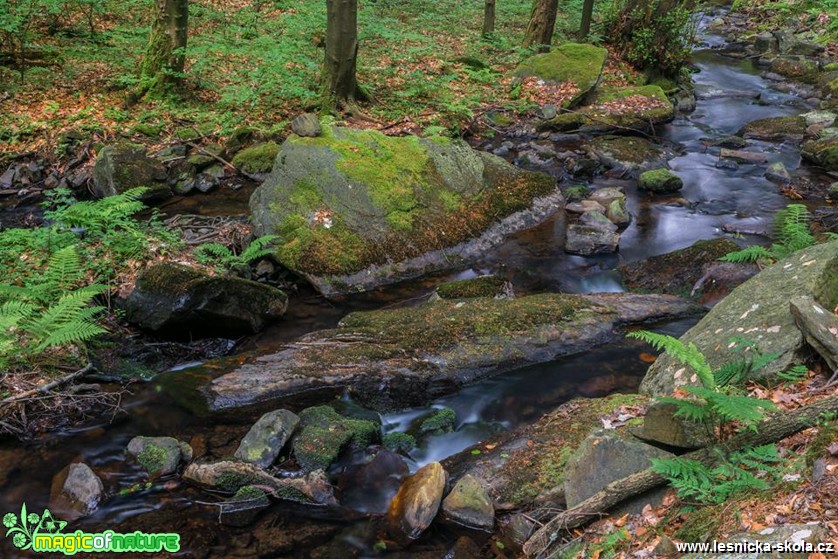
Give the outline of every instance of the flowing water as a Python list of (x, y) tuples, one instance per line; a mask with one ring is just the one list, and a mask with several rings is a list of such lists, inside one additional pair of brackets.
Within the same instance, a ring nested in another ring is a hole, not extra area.
[[(768, 229), (774, 212), (788, 203), (776, 186), (762, 177), (763, 166), (742, 165), (737, 169), (716, 168), (717, 157), (707, 152), (705, 141), (733, 134), (750, 120), (809, 111), (802, 99), (773, 89), (750, 62), (728, 59), (709, 49), (696, 51), (698, 105), (695, 113), (681, 116), (661, 130), (663, 140), (680, 146), (678, 156), (669, 163), (686, 184), (678, 196), (690, 203), (662, 198), (652, 199), (638, 193), (633, 182), (598, 178), (592, 186), (617, 185), (626, 187), (633, 222), (623, 234), (619, 254), (587, 258), (567, 255), (562, 251), (564, 222), (558, 217), (511, 239), (470, 269), (376, 292), (331, 304), (311, 294), (298, 296), (284, 323), (246, 342), (245, 350), (267, 352), (293, 337), (315, 329), (334, 326), (347, 312), (419, 301), (440, 281), (491, 272), (507, 276), (520, 291), (550, 290), (577, 293), (621, 290), (616, 265), (688, 246), (697, 240), (720, 236), (725, 223), (746, 230)], [(246, 548), (248, 530), (218, 526), (215, 508), (200, 503), (212, 499), (175, 481), (143, 487), (144, 475), (124, 459), (123, 449), (134, 435), (173, 435), (217, 456), (232, 454), (240, 438), (256, 418), (247, 416), (220, 419), (204, 416), (177, 405), (166, 389), (176, 383), (188, 387), (224, 370), (184, 367), (167, 373), (150, 383), (133, 385), (123, 401), (124, 412), (87, 426), (47, 435), (29, 444), (7, 442), (0, 445), (0, 512), (16, 511), (24, 501), (31, 511), (47, 507), (52, 477), (73, 460), (83, 460), (102, 476), (110, 497), (94, 515), (80, 523), (80, 527), (121, 525), (128, 520), (147, 523), (146, 531), (166, 531), (178, 527), (194, 548), (203, 546), (205, 532), (213, 535), (199, 556), (226, 557), (235, 546)], [(458, 418), (455, 432), (426, 438), (409, 459), (411, 468), (458, 453), (500, 431), (518, 428), (575, 396), (597, 396), (636, 389), (647, 366), (637, 356), (648, 347), (627, 341), (596, 348), (586, 353), (490, 378), (431, 404), (455, 409)], [(827, 179), (800, 167), (799, 148), (791, 145), (751, 142), (772, 161), (782, 161), (789, 170), (818, 181)], [(285, 514), (279, 504), (272, 509), (271, 529), (303, 532), (316, 529), (317, 522)], [(404, 430), (428, 409), (422, 408), (382, 416), (385, 431)], [(352, 498), (356, 510), (378, 510), (393, 491)], [(663, 326), (664, 331), (678, 336), (693, 323), (684, 321)], [(719, 38), (704, 36), (706, 46), (723, 45)], [(4, 557), (16, 557), (16, 552), (6, 547)], [(232, 368), (241, 358), (226, 360)], [(290, 550), (286, 556), (306, 556)]]

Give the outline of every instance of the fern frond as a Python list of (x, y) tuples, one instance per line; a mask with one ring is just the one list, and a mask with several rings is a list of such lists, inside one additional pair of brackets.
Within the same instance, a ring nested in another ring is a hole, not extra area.
[(719, 259), (721, 261), (733, 263), (754, 263), (763, 260), (773, 260), (773, 255), (769, 250), (759, 245), (753, 245), (744, 249), (726, 254)]
[(809, 229), (809, 224), (811, 215), (805, 205), (801, 204), (791, 204), (777, 213), (775, 220), (775, 229), (777, 238), (789, 254), (790, 253), (805, 248), (814, 244), (815, 240)]
[(743, 424), (748, 429), (755, 430), (759, 422), (763, 420), (767, 411), (776, 411), (776, 407), (772, 402), (745, 396), (734, 396), (718, 392), (711, 395), (704, 396), (713, 412), (725, 421), (736, 421)]
[(273, 253), (271, 246), (280, 238), (275, 235), (267, 235), (258, 238), (251, 242), (245, 250), (240, 254), (239, 259), (245, 263), (249, 263), (255, 260), (271, 254)]
[(673, 415), (695, 422), (700, 423), (709, 420), (711, 415), (711, 410), (705, 401), (701, 400), (696, 400), (667, 397), (662, 397), (657, 400), (662, 403), (674, 404), (678, 408)]
[(692, 343), (685, 344), (672, 336), (641, 330), (626, 335), (644, 341), (659, 350), (664, 350), (675, 359), (693, 369), (704, 386), (708, 388), (715, 388), (716, 384), (710, 367), (701, 351)]

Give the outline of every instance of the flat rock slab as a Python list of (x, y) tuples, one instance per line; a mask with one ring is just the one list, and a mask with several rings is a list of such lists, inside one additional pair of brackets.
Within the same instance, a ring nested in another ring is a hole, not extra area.
[(498, 373), (580, 352), (612, 338), (620, 325), (671, 318), (697, 312), (692, 304), (673, 296), (616, 293), (595, 295), (538, 294), (514, 299), (477, 298), (466, 300), (441, 300), (407, 308), (352, 313), (343, 319), (338, 328), (311, 333), (289, 344), (279, 352), (261, 357), (215, 379), (203, 389), (211, 410), (224, 410), (264, 403), (311, 391), (341, 392), (349, 388), (362, 405), (379, 411), (424, 404), (436, 397), (456, 391), (459, 387)]
[[(789, 301), (796, 296), (811, 296), (822, 305), (832, 310), (838, 302), (838, 240), (801, 250), (766, 269), (738, 287), (712, 309), (703, 319), (680, 338), (684, 343), (693, 343), (704, 353), (710, 366), (715, 369), (728, 362), (743, 357), (731, 338), (745, 338), (754, 341), (763, 353), (781, 353), (777, 359), (760, 370), (760, 375), (770, 375), (786, 369), (797, 361), (797, 354), (803, 343), (803, 337), (789, 308)], [(652, 395), (670, 395), (678, 387), (697, 383), (693, 372), (667, 354), (662, 354), (650, 368), (641, 384), (641, 393)]]

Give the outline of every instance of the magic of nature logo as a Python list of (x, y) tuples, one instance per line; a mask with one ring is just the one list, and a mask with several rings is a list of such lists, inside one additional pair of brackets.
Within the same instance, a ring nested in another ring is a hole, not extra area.
[(90, 533), (79, 530), (69, 533), (62, 533), (67, 525), (66, 521), (55, 518), (47, 508), (40, 514), (28, 512), (24, 502), (19, 514), (8, 512), (3, 517), (3, 525), (6, 529), (6, 538), (11, 537), (13, 545), (19, 549), (45, 553), (61, 553), (71, 555), (82, 552), (130, 552), (135, 553), (150, 552), (176, 552), (180, 550), (180, 535), (173, 533), (146, 533), (138, 531), (127, 533), (118, 533), (110, 530), (100, 533)]

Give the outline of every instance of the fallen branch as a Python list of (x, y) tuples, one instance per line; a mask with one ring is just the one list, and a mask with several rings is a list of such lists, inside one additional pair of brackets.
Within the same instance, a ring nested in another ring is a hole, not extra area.
[(211, 152), (207, 150), (192, 142), (186, 141), (185, 144), (195, 149), (199, 152), (212, 158), (218, 161), (224, 165), (232, 169), (237, 170), (237, 168), (230, 162), (224, 159), (218, 155)]
[[(547, 551), (558, 538), (559, 532), (580, 526), (594, 520), (616, 505), (630, 498), (665, 484), (667, 480), (650, 468), (619, 480), (612, 482), (599, 492), (575, 506), (557, 514), (545, 525), (533, 534), (526, 542), (523, 547), (524, 554), (529, 557), (540, 555)], [(838, 413), (838, 395), (834, 395), (814, 403), (783, 414), (775, 414), (761, 423), (757, 432), (742, 432), (718, 445), (687, 453), (683, 457), (689, 459), (696, 460), (709, 465), (717, 460), (721, 449), (722, 455), (733, 450), (774, 443), (818, 424), (825, 414)]]
[(38, 394), (47, 392), (57, 387), (62, 386), (94, 370), (94, 366), (89, 363), (81, 369), (80, 369), (44, 385), (4, 399), (0, 403), (0, 407), (29, 399)]

